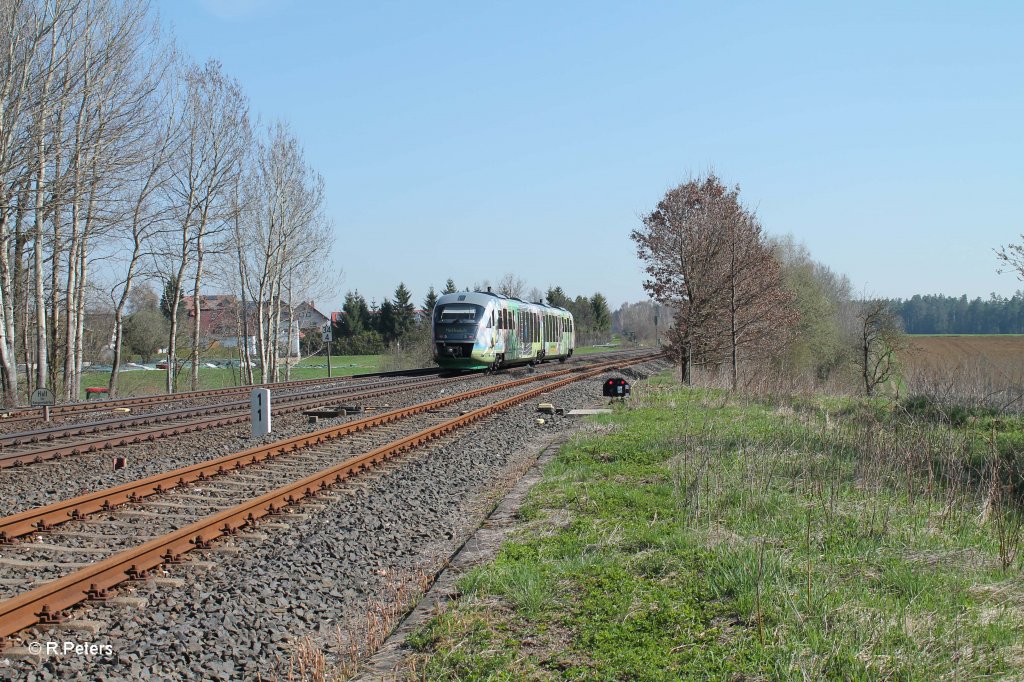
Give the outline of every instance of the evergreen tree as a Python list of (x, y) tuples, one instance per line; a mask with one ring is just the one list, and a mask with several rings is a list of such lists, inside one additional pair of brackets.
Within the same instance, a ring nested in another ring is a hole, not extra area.
[(380, 306), (376, 316), (376, 330), (383, 339), (386, 344), (390, 344), (398, 338), (396, 310), (395, 306), (390, 299), (384, 299)]
[(437, 293), (435, 291), (433, 286), (431, 285), (423, 302), (423, 308), (426, 312), (428, 316), (431, 314), (436, 304), (438, 297)]
[(939, 295), (915, 295), (909, 299), (887, 301), (900, 317), (907, 332), (913, 334), (973, 334), (1024, 333), (1024, 322), (1019, 314), (1024, 303), (1024, 291), (1017, 291), (1011, 299), (992, 294), (987, 301), (979, 298), (969, 301), (965, 295), (958, 297)]
[(343, 338), (354, 338), (367, 329), (369, 320), (369, 311), (365, 300), (358, 291), (349, 291), (346, 295), (343, 307), (343, 318), (340, 331), (338, 330)]
[[(165, 279), (165, 286), (160, 301), (160, 310), (166, 320), (171, 320), (171, 315), (172, 303), (175, 293), (175, 284), (172, 278)], [(180, 288), (177, 293), (179, 302), (178, 309), (178, 313), (179, 319), (185, 314), (184, 297), (183, 291)]]
[(448, 294), (457, 292), (458, 290), (452, 278), (449, 278), (446, 283), (446, 287), (442, 290), (441, 294)]
[(401, 281), (395, 291), (395, 298), (393, 303), (394, 327), (395, 338), (402, 338), (414, 327), (415, 321), (415, 307), (411, 300), (412, 295)]
[(586, 331), (590, 331), (594, 330), (594, 314), (589, 299), (583, 296), (577, 296), (575, 300), (568, 303), (568, 309), (574, 316), (577, 328)]
[(561, 287), (555, 287), (549, 287), (546, 294), (546, 299), (549, 305), (566, 308), (570, 302)]
[(605, 297), (599, 293), (595, 293), (590, 300), (590, 306), (593, 313), (593, 327), (595, 331), (600, 331), (604, 332), (610, 330), (611, 315)]

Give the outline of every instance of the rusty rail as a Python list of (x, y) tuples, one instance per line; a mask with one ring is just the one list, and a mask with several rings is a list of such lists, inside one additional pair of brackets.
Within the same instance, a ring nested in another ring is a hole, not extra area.
[[(383, 372), (326, 378), (317, 378), (251, 386), (240, 386), (137, 397), (92, 401), (87, 401), (59, 404), (51, 407), (51, 417), (69, 416), (96, 411), (109, 411), (114, 408), (123, 407), (137, 407), (163, 403), (236, 394), (243, 395), (257, 387), (270, 387), (276, 390), (297, 388), (322, 384), (347, 383), (353, 379), (377, 376), (399, 376), (398, 372)], [(0, 417), (0, 424), (8, 424), (20, 421), (39, 421), (41, 408), (37, 407), (28, 408), (20, 407), (4, 411), (5, 417)], [(435, 367), (427, 370), (411, 370), (403, 374), (411, 376), (418, 373), (425, 375), (443, 373)]]
[[(116, 487), (91, 493), (22, 512), (0, 519), (0, 544), (34, 532), (44, 532), (66, 521), (85, 518), (90, 514), (111, 509), (118, 505), (143, 499), (191, 482), (260, 462), (298, 449), (311, 446), (427, 411), (498, 391), (554, 377), (578, 373), (579, 369), (568, 369), (553, 373), (507, 382), (441, 398), (297, 436), (267, 445), (261, 445), (235, 453), (124, 484)], [(607, 368), (602, 366), (594, 371), (603, 371)]]
[[(243, 422), (250, 420), (250, 411), (246, 409), (233, 414), (177, 424), (124, 434), (117, 434), (95, 440), (11, 454), (0, 454), (0, 469), (17, 466), (144, 442), (151, 442), (160, 438)], [(281, 402), (287, 401), (293, 404), (282, 405), (278, 402), (272, 407), (274, 414), (287, 414), (345, 396), (364, 398), (384, 395), (398, 390), (422, 388), (460, 380), (461, 377), (428, 380), (416, 383), (369, 390), (358, 390), (352, 393), (345, 392), (329, 394), (324, 390), (314, 397), (302, 396), (285, 396)], [(104, 429), (102, 424), (98, 426), (87, 425), (78, 432), (75, 427), (58, 427), (48, 432), (54, 438), (84, 435)], [(126, 427), (163, 421), (155, 415), (145, 415), (134, 418), (127, 418), (123, 423)], [(238, 407), (240, 403), (236, 402), (225, 408), (211, 406), (180, 411), (188, 413), (218, 412)], [(112, 427), (121, 420), (111, 420)], [(5, 441), (0, 436), (0, 450)], [(179, 413), (178, 418), (188, 418)], [(8, 438), (13, 442), (14, 436)]]
[[(144, 578), (148, 571), (162, 564), (179, 562), (183, 553), (199, 548), (207, 548), (212, 540), (250, 526), (264, 516), (280, 514), (281, 510), (347, 479), (351, 475), (513, 405), (577, 381), (601, 374), (612, 366), (642, 362), (650, 358), (639, 358), (624, 362), (612, 362), (586, 371), (566, 370), (557, 374), (575, 374), (472, 411), (365, 453), (249, 501), (210, 516), (171, 533), (120, 553), (0, 603), (0, 638), (5, 638), (33, 624), (58, 622), (66, 609), (85, 600), (106, 598), (109, 589), (124, 581)], [(337, 432), (355, 424), (321, 430), (308, 435), (238, 453), (242, 457), (253, 457), (258, 450), (280, 454), (336, 437)], [(551, 374), (540, 377), (532, 377), (461, 394), (465, 398), (548, 378)], [(446, 404), (456, 396), (418, 406), (428, 410), (427, 405)], [(206, 464), (218, 466), (219, 459)]]

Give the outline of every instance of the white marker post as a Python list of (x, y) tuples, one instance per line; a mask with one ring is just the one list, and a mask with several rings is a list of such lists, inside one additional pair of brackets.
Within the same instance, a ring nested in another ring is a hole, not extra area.
[(50, 406), (55, 405), (55, 396), (53, 392), (46, 388), (39, 388), (34, 390), (30, 397), (30, 406), (43, 406), (43, 413), (44, 421), (50, 422)]
[(270, 389), (254, 389), (251, 394), (251, 412), (252, 438), (257, 438), (271, 433), (271, 402)]

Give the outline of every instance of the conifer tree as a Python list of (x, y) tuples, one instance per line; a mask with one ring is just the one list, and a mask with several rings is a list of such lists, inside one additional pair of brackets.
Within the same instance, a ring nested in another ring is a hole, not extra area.
[(423, 302), (423, 308), (429, 316), (436, 304), (438, 297), (433, 286), (431, 285)]

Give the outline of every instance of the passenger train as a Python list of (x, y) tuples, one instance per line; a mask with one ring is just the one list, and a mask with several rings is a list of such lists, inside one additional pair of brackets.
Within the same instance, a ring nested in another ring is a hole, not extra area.
[(574, 326), (572, 314), (563, 308), (528, 302), (494, 293), (488, 288), (487, 292), (459, 292), (443, 295), (437, 301), (433, 311), (432, 330), (434, 357), (440, 367), (450, 369), (476, 370), (483, 369), (491, 370), (503, 367), (552, 360), (563, 362), (574, 353)]

